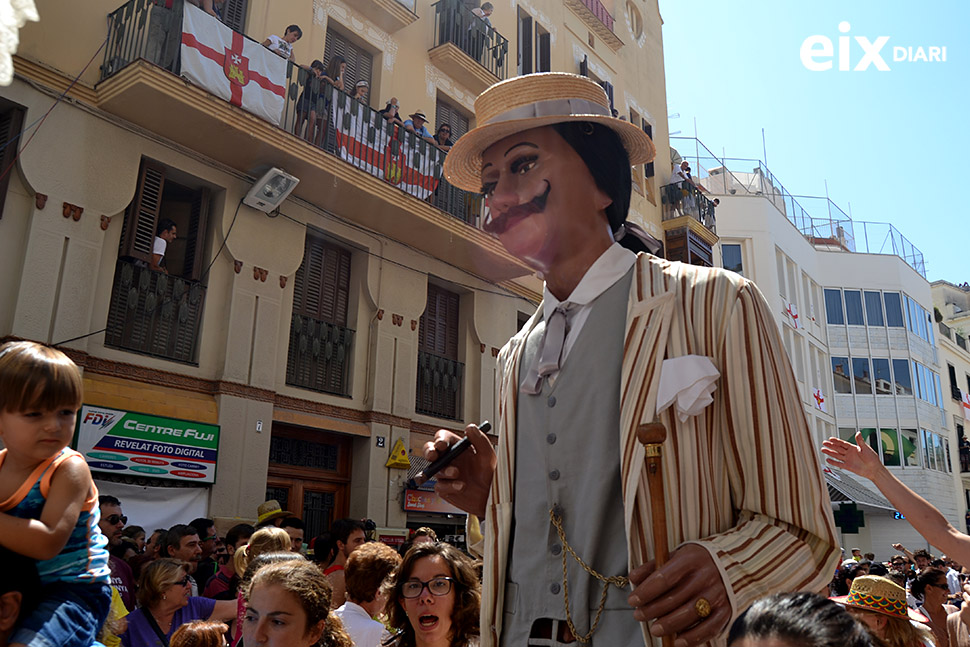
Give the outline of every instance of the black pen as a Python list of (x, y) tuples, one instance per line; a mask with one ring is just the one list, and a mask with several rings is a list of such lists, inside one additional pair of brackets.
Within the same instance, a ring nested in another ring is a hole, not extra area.
[[(447, 466), (471, 446), (471, 442), (467, 436), (462, 438), (451, 446), (444, 454), (415, 476), (414, 480), (417, 485), (421, 485), (435, 476), (439, 471)], [(491, 428), (490, 422), (484, 421), (478, 427), (483, 433), (487, 433)]]

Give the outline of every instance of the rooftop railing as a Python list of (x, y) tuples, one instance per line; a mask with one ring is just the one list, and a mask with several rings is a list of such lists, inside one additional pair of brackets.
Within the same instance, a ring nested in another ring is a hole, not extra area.
[(508, 40), (492, 27), (466, 7), (461, 0), (440, 0), (432, 5), (435, 9), (433, 43), (433, 48), (451, 42), (501, 81), (507, 78), (507, 73), (509, 46)]
[(925, 278), (925, 262), (923, 254), (890, 223), (854, 221), (849, 215), (827, 197), (792, 195), (760, 159), (718, 157), (694, 137), (671, 137), (671, 142), (691, 165), (691, 171), (695, 181), (712, 194), (725, 196), (738, 195), (758, 196), (767, 199), (811, 244), (825, 249), (849, 252), (896, 255)]
[[(304, 68), (288, 61), (286, 78), (278, 80), (286, 89), (282, 116), (276, 126), (305, 140), (368, 173), (384, 180), (473, 226), (480, 221), (482, 202), (474, 196), (449, 185), (440, 175), (446, 153), (417, 134), (405, 129), (401, 120), (388, 120), (378, 111), (353, 98)], [(109, 34), (104, 63), (101, 67), (101, 80), (109, 78), (134, 61), (143, 59), (173, 73), (179, 74), (183, 0), (174, 0), (171, 9), (152, 0), (130, 0), (109, 15)], [(506, 40), (490, 29), (491, 35), (465, 39), (464, 44), (469, 47), (483, 46), (483, 51), (495, 51), (494, 42)], [(477, 23), (483, 22), (468, 12)]]

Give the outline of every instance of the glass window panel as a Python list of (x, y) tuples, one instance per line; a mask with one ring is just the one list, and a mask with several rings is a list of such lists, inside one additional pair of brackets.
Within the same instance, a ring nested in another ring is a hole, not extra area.
[(796, 266), (790, 261), (787, 262), (788, 278), (788, 297), (790, 301), (798, 303), (796, 272)]
[(781, 251), (776, 249), (776, 266), (779, 285), (779, 294), (784, 297), (787, 293), (785, 284), (786, 280), (785, 271), (785, 258)]
[(869, 360), (868, 358), (852, 358), (853, 378), (855, 386), (855, 392), (858, 394), (872, 394), (873, 390)]
[(918, 333), (921, 338), (928, 341), (927, 324), (927, 315), (925, 310), (918, 304), (914, 302), (914, 311), (917, 321)]
[(946, 467), (941, 435), (933, 433), (935, 434), (931, 434), (933, 439), (933, 448), (936, 461), (936, 465), (935, 469), (946, 472)]
[(824, 292), (827, 320), (828, 324), (836, 324), (841, 325), (845, 322), (842, 306), (842, 300), (841, 291), (837, 289), (825, 289)]
[(888, 466), (900, 466), (901, 462), (901, 455), (898, 436), (896, 429), (890, 429), (884, 428), (880, 430), (880, 436), (882, 447), (882, 451), (883, 463)]
[(839, 437), (843, 440), (854, 442), (854, 439), (856, 431), (855, 428), (849, 428), (839, 427)]
[(857, 290), (845, 290), (844, 292), (846, 315), (846, 320), (849, 325), (864, 325), (862, 301), (861, 292)]
[(905, 359), (893, 359), (892, 364), (896, 394), (899, 395), (912, 395), (912, 379), (909, 366), (909, 361)]
[(925, 429), (921, 429), (921, 440), (923, 447), (923, 451), (924, 465), (929, 469), (935, 469), (935, 461), (933, 460), (934, 456), (932, 450), (932, 440), (929, 438), (930, 434)]
[(915, 310), (915, 304), (912, 299), (907, 296), (905, 297), (906, 303), (908, 329), (915, 334), (918, 334), (918, 323)]
[(741, 244), (722, 244), (721, 248), (723, 265), (724, 269), (735, 272), (739, 274), (743, 274), (741, 251)]
[(852, 393), (851, 386), (848, 357), (832, 357), (832, 369), (834, 377), (834, 387), (836, 393)]
[(869, 326), (883, 326), (884, 322), (881, 293), (873, 291), (864, 292), (866, 312), (866, 318)]
[(914, 467), (919, 466), (918, 435), (916, 429), (901, 429), (901, 451), (905, 466), (910, 467)]
[(862, 428), (860, 431), (865, 441), (873, 450), (878, 455), (879, 453), (879, 448), (878, 444), (879, 436), (875, 428)]
[(941, 387), (939, 375), (934, 372), (932, 372), (935, 384), (935, 400), (934, 404), (942, 407), (943, 403)]
[(876, 394), (886, 394), (891, 395), (893, 392), (889, 360), (884, 358), (872, 358), (874, 382), (875, 390)]
[(901, 305), (900, 294), (893, 292), (885, 292), (883, 295), (885, 303), (886, 313), (886, 322), (889, 327), (904, 327), (902, 311)]
[(927, 340), (931, 345), (935, 346), (935, 342), (934, 321), (932, 317), (929, 312), (926, 312), (925, 320), (926, 320), (927, 331), (928, 335)]
[(952, 472), (952, 466), (950, 452), (950, 445), (948, 439), (943, 439), (945, 456), (945, 463), (947, 472)]

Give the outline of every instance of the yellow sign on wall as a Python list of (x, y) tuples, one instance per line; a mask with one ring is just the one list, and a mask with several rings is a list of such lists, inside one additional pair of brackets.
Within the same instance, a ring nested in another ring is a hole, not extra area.
[(403, 439), (398, 439), (392, 448), (391, 453), (385, 465), (387, 468), (406, 469), (410, 468), (410, 464), (406, 449), (404, 444)]

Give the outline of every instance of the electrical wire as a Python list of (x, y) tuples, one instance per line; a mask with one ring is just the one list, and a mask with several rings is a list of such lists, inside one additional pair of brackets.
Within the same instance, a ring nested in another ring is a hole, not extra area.
[(36, 120), (0, 147), (0, 153), (12, 144), (36, 124), (36, 127), (33, 132), (8, 166), (0, 175), (0, 180), (5, 178), (36, 135), (40, 130), (47, 118), (55, 108), (66, 96), (77, 83), (81, 77), (98, 55), (104, 48), (108, 41), (107, 36), (102, 43), (82, 69), (74, 78), (68, 86), (56, 99), (44, 115)]

